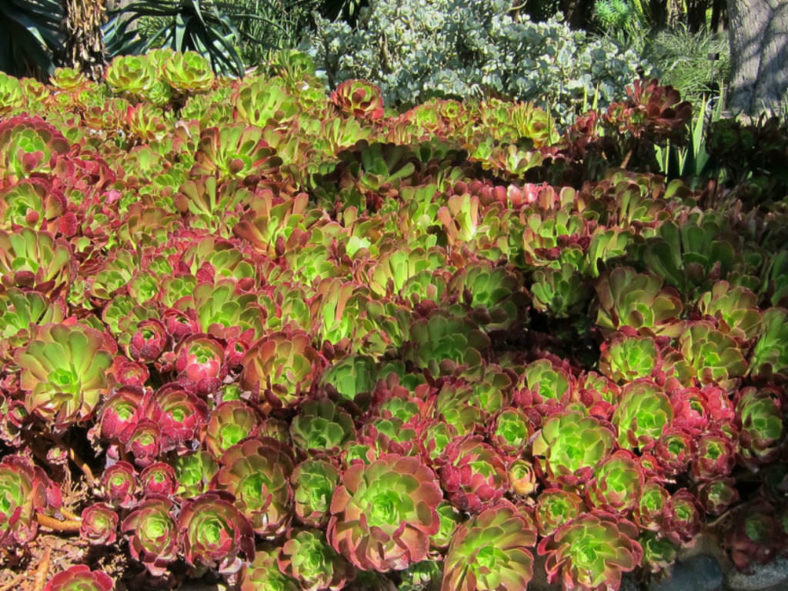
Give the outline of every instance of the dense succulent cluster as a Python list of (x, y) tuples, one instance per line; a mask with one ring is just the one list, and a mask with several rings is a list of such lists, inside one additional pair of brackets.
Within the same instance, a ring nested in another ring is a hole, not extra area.
[(244, 591), (373, 589), (522, 590), (537, 576), (571, 589), (618, 588), (623, 576), (656, 577), (706, 528), (716, 527), (737, 566), (766, 561), (786, 552), (786, 433), (788, 237), (784, 203), (762, 202), (758, 208), (704, 209), (710, 194), (651, 173), (646, 149), (680, 135), (688, 113), (673, 89), (638, 81), (623, 102), (586, 116), (560, 134), (546, 112), (526, 103), (430, 101), (399, 114), (385, 109), (377, 86), (354, 79), (327, 96), (305, 56), (282, 54), (278, 74), (216, 80), (199, 58), (156, 52), (115, 60), (101, 84), (58, 71), (51, 86), (21, 84), (0, 103), (0, 563), (21, 564), (22, 548), (50, 527), (81, 534), (85, 548), (126, 555), (106, 574), (91, 550), (56, 568), (46, 589), (175, 588), (188, 578), (220, 578)]

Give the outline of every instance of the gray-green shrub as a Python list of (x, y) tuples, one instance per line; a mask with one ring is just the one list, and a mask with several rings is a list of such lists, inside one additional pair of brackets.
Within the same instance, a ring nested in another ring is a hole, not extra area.
[(566, 122), (590, 103), (597, 91), (600, 107), (623, 94), (623, 88), (637, 77), (638, 66), (645, 66), (633, 51), (621, 51), (612, 43), (569, 28), (559, 17), (538, 23), (510, 12), (511, 2), (504, 0), (370, 0), (369, 6), (361, 12), (355, 29), (343, 22), (331, 22), (317, 17), (317, 30), (311, 40), (310, 52), (332, 87), (349, 78), (365, 78), (379, 85), (388, 104), (410, 105), (437, 96), (467, 99), (498, 95), (534, 102), (550, 108), (559, 121)]

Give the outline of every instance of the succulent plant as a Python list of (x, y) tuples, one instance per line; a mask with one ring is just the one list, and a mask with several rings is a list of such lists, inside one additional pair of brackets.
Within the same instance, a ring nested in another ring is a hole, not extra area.
[(208, 91), (214, 84), (214, 75), (209, 61), (197, 52), (175, 52), (166, 59), (161, 70), (162, 79), (169, 84), (176, 93), (184, 94)]
[(404, 568), (427, 557), (430, 536), (437, 533), (440, 524), (436, 509), (443, 496), (433, 471), (416, 458), (387, 454), (368, 465), (353, 464), (343, 473), (341, 485), (335, 490), (330, 506), (331, 516), (327, 529), (328, 542), (353, 565), (363, 570), (376, 570), (380, 572)]
[(150, 400), (146, 413), (160, 428), (161, 433), (160, 446), (162, 451), (181, 450), (197, 439), (203, 426), (207, 423), (208, 417), (207, 406), (200, 398), (171, 382), (160, 388)]
[(209, 484), (219, 467), (211, 453), (199, 450), (178, 457), (174, 462), (174, 467), (178, 483), (177, 493), (186, 497), (194, 497), (208, 490)]
[(101, 502), (89, 505), (82, 511), (81, 518), (80, 537), (86, 540), (92, 545), (110, 545), (114, 543), (117, 538), (117, 533), (119, 521), (119, 515), (113, 508), (106, 504)]
[(156, 68), (148, 56), (117, 56), (107, 68), (105, 76), (106, 83), (117, 93), (124, 93), (133, 98), (141, 99), (152, 89), (157, 80)]
[(760, 463), (768, 461), (776, 456), (785, 431), (782, 409), (782, 397), (779, 392), (771, 388), (759, 389), (749, 387), (738, 392), (736, 410), (737, 416), (741, 422), (740, 451), (742, 457), (749, 462)]
[(775, 519), (775, 508), (767, 502), (757, 501), (746, 505), (737, 510), (726, 534), (725, 543), (734, 564), (740, 569), (749, 569), (755, 563), (765, 564), (772, 560), (781, 550), (785, 534), (779, 520)]
[(550, 488), (541, 492), (538, 497), (535, 513), (535, 518), (539, 533), (543, 537), (549, 536), (560, 527), (570, 522), (587, 510), (584, 501), (578, 494), (557, 488)]
[(0, 113), (4, 118), (24, 105), (25, 101), (25, 97), (23, 93), (22, 87), (18, 79), (3, 72), (0, 75)]
[(258, 434), (261, 421), (259, 415), (254, 408), (243, 400), (232, 400), (220, 404), (211, 412), (205, 434), (205, 443), (207, 448), (218, 460), (224, 452), (245, 439), (253, 437)]
[(264, 128), (270, 123), (276, 125), (285, 123), (298, 115), (299, 111), (297, 100), (290, 93), (281, 79), (275, 77), (271, 78), (258, 77), (250, 80), (247, 84), (244, 84), (234, 96), (234, 105), (238, 112), (239, 119), (257, 127)]
[(699, 486), (697, 491), (698, 499), (703, 509), (707, 514), (715, 516), (721, 515), (730, 507), (741, 498), (735, 486), (735, 479), (731, 478), (723, 478), (706, 482)]
[(294, 417), (290, 427), (292, 440), (296, 447), (303, 452), (310, 453), (334, 453), (343, 445), (354, 438), (355, 432), (353, 421), (349, 414), (327, 399), (316, 401), (307, 401), (302, 405), (299, 413)]
[(411, 327), (411, 339), (413, 346), (410, 357), (419, 368), (428, 368), (435, 376), (455, 373), (457, 366), (478, 366), (481, 362), (481, 354), (490, 344), (489, 338), (477, 328), (468, 319), (455, 317), (445, 313), (436, 312), (428, 317), (416, 320)]
[(640, 274), (628, 267), (617, 267), (601, 277), (596, 286), (599, 304), (597, 323), (600, 328), (612, 331), (626, 325), (637, 330), (646, 329), (654, 334), (675, 337), (682, 331), (682, 325), (679, 319), (682, 309), (681, 299), (675, 290), (662, 287), (662, 282), (658, 277), (647, 274)]
[(788, 354), (786, 354), (786, 343), (788, 343), (788, 310), (781, 308), (770, 308), (762, 316), (761, 333), (752, 352), (750, 375), (765, 377), (778, 376), (783, 379), (788, 373)]
[(178, 485), (177, 478), (174, 468), (169, 464), (162, 462), (156, 462), (146, 467), (141, 473), (139, 478), (141, 487), (146, 497), (152, 495), (161, 495), (167, 497), (171, 497), (175, 494)]
[(621, 332), (615, 334), (610, 340), (602, 343), (599, 365), (600, 372), (618, 383), (622, 383), (640, 378), (651, 377), (654, 371), (659, 367), (660, 353), (657, 343), (653, 338), (646, 336), (637, 336)]
[(557, 486), (564, 484), (573, 485), (586, 482), (593, 477), (595, 467), (613, 450), (615, 443), (615, 433), (609, 425), (591, 416), (586, 416), (576, 411), (568, 411), (548, 417), (533, 441), (532, 452), (545, 476), (550, 483)]
[(59, 489), (52, 489), (52, 484), (41, 468), (36, 467), (27, 459), (17, 455), (7, 455), (0, 462), (0, 541), (5, 547), (26, 544), (35, 537), (37, 530), (36, 512), (45, 510), (51, 505), (60, 505)]
[(531, 435), (531, 425), (525, 412), (517, 408), (506, 408), (498, 413), (490, 424), (489, 429), (489, 437), (492, 444), (498, 449), (508, 454), (517, 455), (523, 451)]
[(38, 232), (26, 227), (10, 233), (0, 230), (0, 281), (7, 287), (33, 288), (44, 295), (58, 295), (68, 288), (73, 281), (75, 268), (69, 244), (62, 238), (55, 239), (49, 232)]
[(311, 346), (311, 340), (307, 334), (298, 330), (289, 330), (269, 334), (253, 345), (242, 360), (243, 370), (241, 374), (241, 385), (259, 396), (263, 405), (275, 408), (294, 405), (301, 395), (309, 390), (325, 364), (323, 356)]
[(479, 513), (485, 505), (501, 499), (508, 487), (508, 475), (503, 457), (491, 446), (483, 442), (483, 438), (471, 435), (457, 439), (448, 444), (440, 461), (440, 479), (449, 501), (459, 509), (474, 514)]
[(241, 569), (243, 562), (255, 560), (254, 533), (248, 520), (228, 499), (218, 493), (210, 492), (185, 501), (178, 516), (177, 524), (178, 540), (186, 562), (192, 566), (203, 565), (216, 568), (222, 574), (233, 575)]
[(175, 352), (176, 357), (175, 368), (178, 372), (178, 381), (188, 390), (198, 395), (205, 395), (217, 389), (227, 373), (228, 369), (225, 363), (225, 351), (223, 345), (215, 339), (208, 336), (196, 334), (188, 337), (180, 342)]
[(533, 283), (530, 288), (534, 307), (541, 312), (547, 312), (558, 318), (567, 318), (582, 310), (590, 299), (592, 291), (587, 284), (582, 281), (580, 273), (570, 264), (563, 264), (560, 269), (540, 267), (533, 272)]
[(49, 580), (44, 588), (44, 591), (111, 591), (116, 588), (114, 582), (110, 576), (100, 570), (93, 571), (86, 565), (75, 565), (57, 574)]
[(31, 117), (24, 114), (3, 119), (0, 123), (0, 173), (6, 182), (14, 183), (35, 173), (49, 173), (53, 171), (53, 162), (56, 156), (66, 154), (69, 149), (69, 142), (57, 128), (40, 117)]
[(696, 452), (690, 467), (690, 471), (695, 481), (707, 481), (728, 476), (732, 470), (736, 461), (735, 442), (725, 434), (712, 432), (703, 434), (696, 442)]
[(264, 589), (274, 591), (301, 591), (301, 586), (297, 580), (283, 573), (277, 561), (281, 549), (264, 547), (256, 549), (254, 560), (244, 565), (240, 579), (240, 591), (257, 591)]
[(596, 589), (604, 585), (611, 589), (617, 590), (621, 583), (621, 574), (634, 570), (642, 560), (643, 549), (637, 541), (638, 528), (628, 520), (616, 517), (601, 511), (593, 511), (581, 515), (558, 528), (554, 533), (539, 542), (538, 553), (546, 557), (545, 569), (548, 575), (548, 581), (554, 583), (560, 581), (568, 589)]
[(327, 460), (319, 459), (303, 461), (294, 468), (291, 478), (296, 516), (305, 525), (311, 527), (324, 527), (329, 519), (329, 510), (333, 492), (338, 485), (341, 477), (340, 470)]
[(624, 386), (619, 404), (611, 420), (618, 430), (618, 442), (620, 446), (626, 449), (641, 447), (659, 438), (663, 430), (671, 426), (673, 418), (674, 411), (669, 399), (662, 389), (653, 382), (647, 379), (641, 379), (629, 383)]
[(758, 307), (758, 299), (755, 293), (743, 286), (732, 286), (726, 281), (719, 281), (713, 285), (711, 290), (702, 294), (698, 301), (698, 308), (701, 314), (715, 318), (719, 328), (737, 338), (750, 340), (757, 336), (761, 322), (761, 313)]
[(502, 590), (511, 591), (526, 588), (533, 575), (533, 556), (530, 550), (536, 543), (537, 533), (533, 521), (525, 518), (515, 506), (506, 500), (500, 500), (456, 528), (445, 559), (442, 591)]
[(131, 554), (135, 560), (143, 564), (149, 573), (156, 578), (166, 575), (168, 566), (177, 559), (180, 545), (178, 530), (178, 525), (175, 518), (175, 505), (168, 498), (150, 494), (146, 499), (132, 511), (124, 520), (121, 527), (127, 537)]
[(263, 137), (262, 129), (240, 123), (233, 123), (202, 130), (195, 158), (195, 162), (190, 172), (191, 176), (207, 175), (216, 176), (219, 180), (236, 179), (244, 179), (251, 175), (264, 173), (267, 169), (272, 172), (281, 164), (281, 160), (275, 154)]
[(0, 191), (0, 228), (7, 231), (16, 226), (27, 227), (38, 230), (51, 228), (56, 231), (60, 229), (59, 218), (66, 213), (67, 202), (63, 192), (55, 188), (46, 178), (39, 176), (23, 179), (12, 185)]
[(120, 461), (105, 469), (101, 478), (101, 486), (104, 492), (104, 498), (112, 507), (130, 508), (136, 504), (136, 498), (141, 491), (136, 471), (132, 465), (125, 461)]
[(703, 513), (696, 497), (688, 489), (679, 489), (671, 495), (665, 507), (664, 516), (665, 521), (663, 533), (676, 544), (690, 544), (695, 537), (700, 531), (702, 525)]
[(677, 546), (667, 538), (661, 537), (658, 533), (647, 531), (642, 533), (638, 540), (643, 550), (642, 565), (648, 569), (651, 573), (658, 573), (668, 568), (676, 561), (677, 553)]
[(693, 370), (698, 380), (703, 384), (715, 383), (725, 388), (730, 389), (736, 385), (736, 378), (744, 375), (747, 369), (747, 363), (735, 340), (731, 337), (715, 329), (712, 324), (701, 321), (692, 324), (687, 331), (682, 334), (679, 340), (679, 346), (682, 354)]
[(589, 503), (593, 508), (602, 510), (610, 513), (627, 515), (638, 506), (644, 482), (644, 476), (636, 457), (633, 453), (626, 450), (619, 450), (607, 458), (595, 471), (595, 476), (587, 488), (587, 496)]
[(226, 491), (233, 495), (237, 507), (249, 521), (257, 534), (265, 537), (274, 538), (282, 534), (288, 526), (292, 517), (293, 505), (293, 494), (289, 479), (293, 470), (293, 461), (289, 451), (281, 444), (269, 438), (263, 439), (250, 438), (230, 448), (221, 456), (219, 469), (213, 479), (213, 489)]
[(384, 114), (383, 101), (380, 90), (377, 86), (363, 80), (346, 80), (337, 86), (331, 95), (331, 100), (341, 112), (354, 117), (375, 120), (382, 118)]
[(112, 365), (113, 356), (102, 333), (85, 325), (60, 323), (41, 326), (28, 344), (16, 353), (16, 362), (21, 369), (20, 386), (26, 393), (25, 404), (28, 411), (61, 427), (86, 419), (93, 413), (107, 389), (106, 370)]
[(278, 563), (283, 573), (297, 580), (304, 591), (310, 591), (327, 590), (332, 591), (342, 589), (346, 581), (353, 578), (354, 570), (341, 555), (336, 552), (326, 541), (323, 533), (319, 531), (306, 529), (293, 534), (283, 545), (278, 558)]

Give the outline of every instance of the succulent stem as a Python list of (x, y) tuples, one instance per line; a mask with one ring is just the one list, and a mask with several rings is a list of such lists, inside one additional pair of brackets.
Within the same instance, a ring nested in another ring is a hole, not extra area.
[(32, 591), (43, 591), (47, 581), (50, 567), (51, 557), (51, 547), (46, 547), (44, 554), (35, 571)]
[(75, 533), (79, 532), (81, 525), (81, 521), (75, 520), (59, 520), (46, 515), (42, 513), (37, 513), (36, 516), (38, 523), (43, 526), (51, 529), (54, 531), (65, 533)]

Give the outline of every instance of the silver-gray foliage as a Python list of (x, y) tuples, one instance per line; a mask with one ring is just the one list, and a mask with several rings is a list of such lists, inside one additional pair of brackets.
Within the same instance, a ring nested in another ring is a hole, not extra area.
[(612, 43), (569, 28), (559, 17), (540, 23), (531, 22), (527, 16), (510, 14), (511, 1), (507, 0), (370, 0), (355, 29), (343, 22), (330, 22), (318, 17), (316, 32), (311, 40), (310, 52), (332, 87), (349, 78), (364, 78), (379, 85), (388, 104), (411, 105), (435, 96), (459, 98), (480, 98), (486, 95), (495, 94), (548, 106), (560, 121), (566, 122), (591, 102), (597, 90), (600, 107), (623, 96), (623, 89), (636, 78), (639, 65), (648, 69), (633, 51), (620, 52)]

